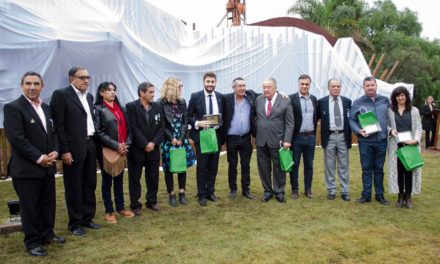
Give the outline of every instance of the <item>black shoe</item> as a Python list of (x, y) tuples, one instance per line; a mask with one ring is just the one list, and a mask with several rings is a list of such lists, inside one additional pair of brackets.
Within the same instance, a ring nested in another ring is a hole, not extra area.
[(380, 198), (376, 198), (376, 202), (377, 200), (380, 204), (385, 205), (389, 205), (389, 202), (383, 197), (378, 197)]
[(81, 226), (92, 229), (100, 229), (102, 226), (99, 224), (97, 224), (92, 221), (89, 222), (81, 224), (83, 225)]
[(213, 202), (217, 202), (217, 196), (216, 198), (215, 194), (209, 194), (211, 195), (207, 195), (206, 199), (212, 201)]
[(337, 197), (336, 196), (335, 194), (328, 194), (327, 197), (328, 198), (326, 199), (333, 200)]
[(284, 195), (280, 195), (282, 194), (276, 196), (276, 200), (280, 203), (286, 203), (286, 199), (285, 201)]
[(185, 193), (179, 193), (179, 203), (183, 205), (187, 205), (188, 203), (188, 202), (185, 196)]
[(272, 197), (272, 195), (263, 195), (263, 197), (261, 199), (262, 202), (268, 202)]
[(310, 199), (312, 198), (312, 193), (310, 189), (305, 191), (305, 196)]
[(235, 190), (234, 191), (230, 191), (228, 195), (229, 198), (236, 198), (237, 194)]
[(295, 190), (293, 192), (292, 190), (291, 198), (295, 200), (298, 199), (298, 192), (299, 191)]
[(137, 207), (139, 208), (132, 208), (131, 210), (134, 214), (136, 216), (140, 216), (142, 214), (141, 209), (142, 208)]
[(161, 209), (156, 205), (158, 204), (151, 204), (146, 206), (147, 208), (153, 210), (151, 211), (159, 212)]
[(207, 206), (207, 202), (206, 198), (200, 198), (199, 197), (198, 202), (201, 206)]
[(355, 201), (358, 203), (364, 204), (363, 203), (371, 202), (371, 200), (364, 197), (362, 197), (358, 199)]
[(45, 240), (46, 245), (47, 244), (51, 242), (58, 244), (64, 244), (66, 239), (63, 237), (57, 236), (55, 235), (51, 238), (49, 238)]
[(86, 234), (84, 229), (80, 227), (76, 228), (73, 228), (69, 229), (69, 232), (75, 236), (84, 237)]
[(245, 191), (247, 192), (243, 192), (242, 195), (248, 199), (253, 200), (254, 198), (252, 194), (251, 195), (250, 191)]
[(169, 205), (173, 207), (175, 207), (179, 204), (177, 204), (176, 195), (174, 194), (170, 194), (169, 197)]
[(29, 249), (28, 252), (30, 256), (46, 256), (47, 254), (47, 252), (40, 246), (38, 247), (36, 247), (32, 249)]
[(350, 201), (351, 199), (349, 195), (350, 194), (342, 194), (341, 197), (344, 201)]

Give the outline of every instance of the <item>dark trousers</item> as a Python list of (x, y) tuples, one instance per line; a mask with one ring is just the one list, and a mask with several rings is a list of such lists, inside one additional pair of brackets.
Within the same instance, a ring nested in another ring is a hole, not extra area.
[(227, 145), (228, 174), (229, 187), (231, 191), (237, 191), (237, 174), (238, 154), (240, 155), (241, 175), (241, 185), (243, 193), (249, 192), (250, 188), (250, 163), (252, 152), (251, 134), (243, 136), (228, 136), (226, 141)]
[(97, 183), (96, 168), (96, 148), (93, 139), (89, 139), (87, 142), (87, 147), (86, 156), (80, 161), (77, 157), (73, 157), (74, 161), (71, 166), (64, 165), (64, 177), (63, 175), (65, 190), (65, 196), (69, 219), (68, 225), (70, 230), (81, 226), (82, 224), (90, 222), (94, 218), (96, 210), (96, 201), (95, 192)]
[(157, 198), (159, 175), (159, 170), (160, 160), (147, 160), (147, 158), (144, 162), (138, 163), (134, 162), (130, 159), (128, 159), (129, 188), (130, 200), (130, 208), (134, 209), (137, 208), (142, 208), (142, 203), (138, 202), (141, 196), (141, 185), (140, 181), (142, 173), (142, 169), (145, 168), (144, 174), (147, 189), (146, 196), (146, 205), (149, 206), (157, 203)]
[(113, 213), (114, 211), (113, 203), (112, 198), (111, 191), (112, 183), (113, 185), (114, 199), (116, 210), (120, 211), (125, 209), (124, 205), (123, 186), (123, 176), (124, 172), (117, 176), (113, 177), (109, 174), (103, 170), (101, 170), (102, 178), (102, 184), (101, 188), (103, 201), (104, 201), (105, 213)]
[(292, 170), (290, 173), (291, 191), (298, 191), (299, 187), (298, 180), (299, 176), (299, 168), (302, 154), (304, 165), (304, 185), (305, 191), (311, 190), (312, 186), (313, 176), (313, 164), (315, 148), (316, 140), (316, 135), (307, 136), (295, 135), (293, 139), (293, 148), (292, 146), (293, 153), (294, 165)]
[(398, 158), (397, 161), (398, 181), (399, 193), (403, 193), (406, 195), (411, 195), (412, 191), (412, 171), (406, 171), (405, 167), (404, 166)]
[(279, 156), (278, 152), (279, 148), (271, 148), (266, 145), (263, 147), (257, 147), (257, 157), (258, 169), (264, 192), (264, 197), (270, 197), (274, 195), (278, 197), (280, 195), (284, 195), (284, 191), (286, 183), (286, 177), (285, 172), (281, 171), (279, 161)]
[(426, 148), (434, 146), (435, 136), (435, 129), (430, 129), (432, 130), (425, 130), (425, 148)]
[[(167, 189), (167, 191), (170, 195), (174, 190), (174, 184), (173, 173), (169, 172), (170, 171), (165, 171), (165, 181)], [(186, 184), (186, 172), (182, 172), (184, 173), (178, 173), (178, 185), (180, 190), (185, 190)]]
[[(211, 154), (202, 154), (200, 148), (200, 142), (196, 142), (197, 160), (197, 166), (196, 170), (198, 198), (203, 198), (212, 194), (214, 194), (215, 190), (215, 185), (216, 177), (218, 169), (219, 155), (219, 150), (215, 153)], [(219, 133), (217, 133), (217, 138), (219, 138)], [(219, 147), (220, 150), (220, 144)]]
[(18, 179), (13, 177), (13, 184), (19, 198), (22, 227), (25, 236), (24, 239), (24, 243), (27, 249), (32, 249), (43, 245), (46, 239), (51, 239), (54, 235), (53, 231), (55, 220), (56, 197), (55, 192), (55, 179), (53, 174), (42, 178), (26, 179)]
[(376, 198), (380, 198), (384, 196), (383, 194), (384, 192), (383, 179), (384, 175), (383, 168), (385, 160), (387, 145), (387, 139), (382, 140), (377, 142), (371, 142), (359, 141), (359, 146), (360, 158), (362, 169), (362, 182), (363, 186), (362, 197), (365, 197), (367, 199), (371, 199), (372, 185), (374, 180), (374, 186), (376, 194)]

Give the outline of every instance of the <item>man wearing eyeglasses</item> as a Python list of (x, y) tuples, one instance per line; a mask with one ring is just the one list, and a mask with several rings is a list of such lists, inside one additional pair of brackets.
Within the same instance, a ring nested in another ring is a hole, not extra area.
[(50, 105), (51, 105), (56, 131), (58, 133), (61, 157), (63, 162), (64, 176), (65, 195), (69, 218), (68, 227), (69, 232), (76, 236), (86, 236), (83, 227), (94, 229), (99, 229), (101, 226), (92, 221), (95, 215), (96, 207), (95, 188), (96, 190), (96, 152), (94, 140), (94, 135), (95, 131), (94, 126), (93, 97), (88, 91), (90, 76), (87, 70), (83, 67), (75, 66), (69, 70), (69, 79), (70, 85), (65, 88), (57, 90), (53, 93)]

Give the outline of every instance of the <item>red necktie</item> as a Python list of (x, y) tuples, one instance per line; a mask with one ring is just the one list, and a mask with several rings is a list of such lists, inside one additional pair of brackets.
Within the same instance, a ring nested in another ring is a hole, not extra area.
[(270, 115), (272, 108), (271, 99), (267, 99), (268, 101), (267, 109), (266, 113), (266, 117), (268, 117)]

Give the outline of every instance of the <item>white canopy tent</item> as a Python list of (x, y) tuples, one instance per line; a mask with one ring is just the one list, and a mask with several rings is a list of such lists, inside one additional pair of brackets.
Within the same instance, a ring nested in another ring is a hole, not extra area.
[[(217, 90), (225, 93), (232, 92), (231, 83), (234, 78), (240, 76), (246, 79), (249, 88), (261, 92), (261, 82), (271, 76), (277, 80), (279, 90), (289, 94), (298, 91), (297, 79), (300, 74), (307, 73), (312, 77), (311, 93), (319, 97), (327, 96), (327, 81), (334, 76), (342, 81), (343, 95), (356, 100), (362, 93), (362, 79), (371, 73), (360, 50), (350, 38), (339, 39), (333, 48), (323, 36), (290, 27), (268, 27), (244, 26), (233, 28), (214, 28), (208, 31), (191, 31), (180, 20), (157, 8), (145, 0), (84, 0), (70, 1), (48, 0), (0, 0), (0, 108), (2, 114), (4, 105), (20, 95), (19, 81), (23, 73), (30, 70), (42, 73), (45, 85), (41, 98), (48, 103), (54, 90), (68, 85), (67, 71), (73, 66), (78, 65), (86, 67), (93, 78), (90, 84), (90, 89), (93, 95), (100, 82), (113, 81), (118, 87), (117, 93), (120, 100), (124, 104), (137, 98), (137, 87), (140, 82), (149, 81), (156, 85), (156, 99), (166, 77), (177, 76), (184, 81), (184, 95), (188, 100), (190, 93), (203, 88), (202, 76), (206, 71), (214, 71), (218, 77)], [(404, 84), (389, 84), (379, 81), (379, 92), (387, 97), (395, 86), (404, 85), (412, 92), (413, 85)], [(0, 114), (0, 127), (3, 123), (3, 115)]]

